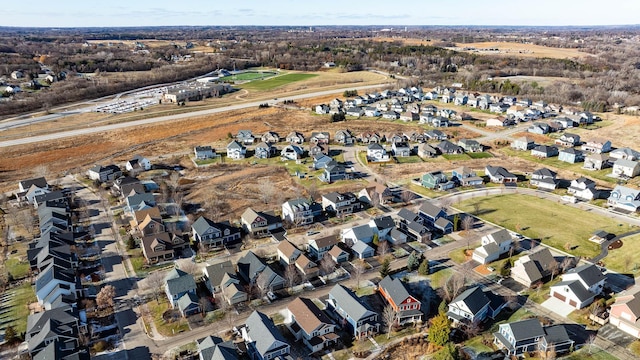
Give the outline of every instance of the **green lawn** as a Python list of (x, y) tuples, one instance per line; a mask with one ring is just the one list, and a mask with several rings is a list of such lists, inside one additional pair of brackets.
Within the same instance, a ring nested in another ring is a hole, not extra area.
[(448, 154), (442, 155), (442, 157), (450, 161), (467, 160), (471, 159), (470, 155), (466, 154)]
[(430, 189), (426, 188), (422, 186), (416, 185), (412, 183), (408, 183), (406, 186), (412, 191), (424, 196), (428, 198), (436, 198), (441, 196), (447, 194), (446, 192), (440, 192)]
[(493, 351), (493, 348), (490, 347), (484, 344), (484, 341), (485, 337), (490, 337), (489, 333), (484, 335), (480, 335), (468, 340), (464, 342), (464, 347), (471, 349), (476, 353), (489, 352)]
[(574, 352), (563, 358), (563, 359), (568, 360), (616, 360), (619, 359), (594, 345), (591, 350), (591, 354), (589, 351), (589, 345), (586, 346)]
[(475, 159), (482, 159), (487, 158), (491, 158), (494, 156), (490, 153), (486, 152), (479, 152), (477, 153), (469, 153), (467, 154), (470, 158)]
[(505, 227), (510, 230), (517, 231), (530, 238), (541, 239), (543, 243), (558, 249), (563, 249), (568, 242), (573, 248), (569, 252), (575, 256), (592, 257), (600, 252), (598, 244), (588, 241), (589, 238), (594, 231), (600, 229), (616, 234), (627, 232), (632, 228), (627, 224), (622, 224), (614, 220), (559, 203), (529, 195), (514, 194), (469, 199), (457, 204), (456, 207), (466, 212), (473, 213), (475, 202), (479, 205), (479, 217)]
[(547, 300), (550, 295), (550, 287), (560, 282), (562, 277), (556, 276), (553, 281), (546, 282), (538, 289), (527, 289), (524, 294), (528, 296), (528, 300), (540, 304)]
[[(430, 275), (431, 287), (434, 289), (441, 288), (446, 282), (453, 273), (454, 273), (452, 269), (448, 268), (447, 268), (437, 271), (437, 272)], [(433, 267), (433, 264), (430, 265)]]
[(400, 164), (411, 163), (420, 163), (424, 161), (418, 156), (409, 156), (407, 157), (395, 157), (396, 161)]
[(635, 274), (640, 267), (640, 262), (635, 256), (640, 250), (640, 234), (636, 234), (622, 239), (623, 246), (617, 249), (609, 250), (608, 254), (604, 260), (605, 266), (609, 269), (622, 273), (627, 273), (632, 272)]
[[(465, 255), (466, 247), (462, 247), (452, 251), (448, 254), (450, 259), (455, 262), (459, 264), (466, 262), (466, 257)], [(475, 242), (470, 244), (469, 248), (474, 249), (480, 246), (480, 242)]]
[(240, 86), (245, 89), (262, 91), (269, 90), (294, 82), (305, 80), (318, 76), (315, 74), (288, 74), (274, 77), (264, 80), (256, 80)]
[(5, 265), (6, 271), (12, 275), (16, 279), (20, 279), (25, 277), (29, 274), (30, 266), (27, 261), (21, 261), (18, 257), (14, 256), (6, 260)]
[(186, 319), (182, 318), (176, 321), (170, 322), (165, 321), (162, 316), (165, 311), (171, 308), (167, 299), (162, 297), (159, 302), (152, 301), (148, 303), (148, 307), (152, 317), (155, 325), (158, 331), (161, 335), (168, 336), (172, 336), (181, 332), (188, 331), (189, 329), (188, 323)]
[(37, 301), (34, 290), (34, 287), (29, 282), (5, 292), (10, 295), (10, 300), (5, 304), (0, 305), (0, 320), (3, 324), (2, 327), (4, 328), (9, 325), (13, 325), (17, 333), (21, 333), (26, 331), (27, 318), (30, 312), (29, 313), (28, 305), (36, 301)]
[(245, 72), (229, 76), (223, 78), (223, 80), (244, 81), (264, 79), (278, 75), (274, 72), (262, 72), (248, 71), (250, 72)]

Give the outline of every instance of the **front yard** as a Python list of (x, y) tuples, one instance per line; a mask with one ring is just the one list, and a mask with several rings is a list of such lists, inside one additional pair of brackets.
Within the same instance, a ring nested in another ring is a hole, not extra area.
[(571, 247), (570, 253), (575, 256), (592, 257), (600, 253), (599, 245), (588, 240), (593, 232), (600, 229), (616, 234), (628, 232), (632, 228), (627, 224), (622, 224), (615, 220), (563, 204), (529, 195), (513, 194), (484, 197), (471, 198), (455, 205), (460, 210), (473, 214), (477, 209), (479, 217), (505, 227), (510, 230), (518, 232), (529, 238), (540, 239), (543, 243), (558, 249), (565, 249), (566, 244)]
[[(147, 305), (149, 309), (150, 315), (159, 333), (164, 336), (171, 336), (189, 330), (189, 326), (187, 320), (180, 316), (177, 310), (172, 310), (168, 300), (164, 298), (160, 298), (158, 302), (154, 301), (150, 301)], [(175, 311), (177, 316), (166, 317), (162, 315), (168, 310)]]

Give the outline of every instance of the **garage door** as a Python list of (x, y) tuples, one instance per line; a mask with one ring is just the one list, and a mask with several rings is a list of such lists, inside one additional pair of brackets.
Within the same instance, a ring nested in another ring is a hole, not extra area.
[(557, 298), (564, 302), (566, 301), (566, 297), (556, 292), (553, 292), (553, 297)]
[(570, 305), (574, 307), (578, 306), (577, 305), (576, 301), (572, 300), (569, 301), (569, 305)]
[(639, 334), (639, 333), (638, 329), (623, 322), (622, 321), (619, 325), (619, 329), (633, 336), (637, 337)]

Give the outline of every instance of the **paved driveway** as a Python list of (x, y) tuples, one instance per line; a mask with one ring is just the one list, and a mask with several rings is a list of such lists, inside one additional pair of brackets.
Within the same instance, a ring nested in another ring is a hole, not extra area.
[(618, 345), (626, 348), (633, 342), (636, 340), (634, 337), (621, 330), (610, 324), (607, 324), (598, 330), (598, 334), (608, 340), (613, 342)]
[(563, 317), (567, 317), (571, 312), (575, 310), (575, 308), (564, 302), (554, 297), (550, 297), (550, 298), (541, 304), (545, 308)]

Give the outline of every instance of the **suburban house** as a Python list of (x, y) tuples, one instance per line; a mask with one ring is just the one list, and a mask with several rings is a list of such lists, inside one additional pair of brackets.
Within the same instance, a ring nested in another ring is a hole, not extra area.
[(227, 222), (214, 222), (206, 217), (200, 216), (192, 225), (192, 232), (194, 240), (210, 249), (226, 246), (237, 242), (241, 240), (241, 229), (234, 226)]
[(503, 167), (487, 165), (485, 168), (485, 173), (489, 178), (491, 182), (496, 183), (504, 183), (502, 184), (511, 183), (517, 183), (517, 176), (511, 173)]
[(558, 156), (558, 148), (554, 146), (540, 145), (538, 145), (531, 150), (531, 155), (535, 157), (542, 158), (546, 158)]
[(361, 241), (354, 243), (350, 248), (353, 253), (355, 258), (362, 259), (364, 259), (372, 257), (375, 255), (375, 250), (365, 242)]
[(388, 275), (378, 283), (378, 292), (393, 309), (397, 317), (396, 321), (398, 325), (403, 325), (407, 323), (415, 323), (421, 321), (423, 314), (421, 310), (421, 302), (409, 292), (406, 285), (398, 278), (393, 279)]
[(399, 157), (407, 157), (411, 155), (411, 148), (407, 142), (394, 142), (391, 147), (392, 152), (394, 156)]
[(558, 182), (556, 178), (557, 173), (547, 168), (541, 168), (534, 171), (531, 176), (530, 183), (531, 185), (536, 187), (540, 189), (553, 190), (557, 188)]
[(236, 140), (240, 143), (246, 145), (251, 145), (255, 142), (255, 137), (250, 130), (240, 130), (236, 136)]
[(372, 205), (376, 204), (383, 205), (392, 202), (394, 197), (392, 192), (388, 187), (381, 183), (375, 182), (371, 182), (358, 193), (358, 198), (362, 203), (366, 203)]
[(332, 183), (336, 181), (345, 180), (350, 177), (350, 173), (348, 173), (343, 165), (333, 162), (328, 164), (324, 169), (324, 172), (317, 178), (321, 181), (328, 183)]
[(358, 200), (354, 194), (350, 193), (344, 193), (333, 192), (322, 195), (322, 206), (324, 211), (338, 217), (340, 216), (347, 215), (360, 210), (360, 204)]
[(459, 140), (457, 145), (461, 146), (464, 150), (466, 152), (481, 152), (483, 151), (483, 147), (478, 141), (471, 139), (462, 139), (460, 140)]
[(327, 253), (335, 247), (340, 241), (336, 235), (331, 235), (315, 239), (311, 238), (308, 241), (308, 250), (310, 255), (316, 260), (321, 260), (324, 256)]
[(176, 268), (174, 268), (164, 277), (165, 287), (165, 292), (173, 308), (176, 308), (179, 299), (187, 293), (191, 293), (195, 294), (196, 290), (196, 284), (192, 275)]
[(284, 288), (285, 284), (285, 279), (277, 273), (260, 258), (251, 251), (250, 251), (237, 261), (237, 272), (248, 284), (255, 285), (264, 290), (267, 289), (275, 291)]
[(516, 260), (511, 270), (511, 278), (527, 287), (530, 287), (535, 284), (542, 281), (547, 277), (551, 275), (552, 268), (558, 265), (550, 251), (547, 247), (542, 247), (534, 252), (523, 256)]
[[(75, 351), (78, 347), (78, 338), (81, 332), (86, 332), (86, 322), (80, 319), (80, 314), (70, 306), (61, 306), (56, 308), (28, 315), (26, 321), (26, 331), (24, 334), (26, 346), (25, 351), (29, 353), (33, 359), (40, 359), (44, 360), (53, 359), (70, 360), (72, 359), (83, 360), (90, 358), (87, 352), (84, 357)], [(70, 357), (58, 357), (62, 353)]]
[(194, 155), (196, 160), (200, 160), (211, 159), (215, 157), (216, 155), (214, 149), (210, 146), (198, 146), (194, 147)]
[(640, 152), (630, 148), (619, 148), (610, 152), (609, 155), (612, 158), (618, 159), (622, 159), (636, 161), (640, 160)]
[(640, 292), (637, 288), (633, 288), (615, 298), (615, 302), (611, 305), (610, 310), (609, 322), (614, 326), (623, 331), (637, 338), (640, 338)]
[(330, 141), (330, 136), (329, 132), (312, 132), (309, 141), (311, 144), (324, 145), (328, 145)]
[(486, 126), (489, 127), (504, 127), (512, 125), (515, 123), (513, 119), (507, 117), (499, 116), (500, 117), (488, 119), (486, 122)]
[(320, 271), (317, 264), (308, 257), (303, 253), (296, 259), (294, 264), (296, 268), (300, 273), (302, 277), (303, 281), (307, 280), (318, 276)]
[(439, 152), (436, 148), (429, 144), (425, 143), (418, 146), (418, 156), (422, 158), (431, 158), (436, 157), (439, 153)]
[(316, 144), (312, 143), (309, 145), (308, 152), (309, 156), (313, 157), (319, 154), (329, 155), (329, 148), (328, 144)]
[(225, 341), (216, 336), (210, 335), (204, 338), (196, 340), (199, 354), (199, 360), (238, 360), (239, 358), (238, 349), (233, 340)]
[(374, 232), (371, 227), (367, 223), (362, 225), (356, 226), (349, 228), (342, 229), (341, 234), (341, 238), (344, 243), (348, 245), (352, 245), (358, 242), (363, 242), (369, 244), (373, 242)]
[(330, 257), (336, 264), (340, 264), (349, 260), (349, 253), (347, 252), (338, 245), (334, 245), (328, 253), (327, 253)]
[(488, 289), (484, 289), (479, 286), (475, 286), (467, 289), (451, 301), (448, 306), (447, 316), (455, 324), (461, 323), (465, 324), (474, 323), (480, 323), (488, 319), (494, 319), (507, 304), (502, 296), (497, 295)]
[(440, 140), (440, 141), (448, 139), (448, 135), (442, 131), (435, 129), (434, 130), (430, 130), (425, 133), (425, 136), (430, 140)]
[(202, 312), (202, 306), (200, 305), (198, 296), (194, 293), (188, 292), (179, 298), (177, 303), (177, 307), (183, 317), (187, 317)]
[(494, 333), (494, 344), (501, 348), (505, 349), (508, 355), (521, 356), (526, 353), (541, 350), (546, 351), (552, 348), (556, 354), (561, 354), (568, 351), (573, 345), (574, 341), (570, 339), (563, 325), (558, 325), (548, 326), (543, 328), (538, 319), (534, 318), (504, 324), (500, 324), (498, 332)]
[(599, 268), (593, 264), (587, 264), (568, 270), (562, 277), (562, 281), (550, 287), (550, 296), (559, 299), (564, 302), (577, 309), (583, 308), (591, 304), (594, 300), (594, 298), (602, 293), (605, 283), (605, 276)]
[(239, 142), (235, 140), (232, 140), (227, 146), (227, 157), (234, 160), (244, 159), (246, 154), (246, 147)]
[(572, 147), (577, 146), (581, 144), (580, 136), (575, 134), (568, 133), (564, 132), (555, 142), (556, 144), (565, 147)]
[(464, 153), (464, 149), (460, 146), (453, 143), (447, 140), (443, 140), (437, 144), (436, 147), (442, 155), (443, 154), (460, 154)]
[(215, 296), (215, 294), (221, 292), (225, 284), (223, 282), (223, 278), (225, 274), (236, 274), (235, 267), (230, 260), (219, 262), (207, 266), (203, 268), (203, 276), (205, 280), (205, 284), (208, 290)]
[(272, 212), (258, 212), (248, 207), (241, 216), (241, 221), (244, 231), (254, 237), (266, 237), (273, 231), (283, 227), (282, 220)]
[(92, 180), (101, 182), (112, 181), (122, 176), (122, 172), (120, 168), (116, 165), (111, 164), (106, 166), (96, 165), (87, 171), (87, 176)]
[(337, 163), (334, 159), (329, 156), (328, 156), (324, 154), (320, 153), (313, 156), (313, 167), (315, 170), (324, 169), (332, 165), (336, 165)]
[(577, 198), (583, 200), (592, 200), (596, 197), (595, 193), (596, 193), (595, 187), (596, 185), (594, 181), (590, 179), (584, 177), (580, 177), (580, 178), (572, 180), (567, 192)]
[(614, 177), (625, 178), (632, 178), (640, 174), (640, 162), (624, 159), (617, 159), (613, 164), (612, 174)]
[(481, 238), (481, 246), (475, 249), (472, 255), (472, 259), (482, 264), (486, 264), (497, 260), (500, 256), (509, 252), (513, 243), (512, 235), (506, 229), (502, 229), (487, 235), (486, 235)]
[(304, 149), (301, 147), (297, 145), (293, 144), (289, 144), (282, 149), (280, 154), (283, 161), (290, 160), (297, 160), (302, 158), (304, 154)]
[(455, 182), (448, 180), (446, 175), (441, 171), (434, 171), (427, 173), (423, 174), (421, 178), (421, 185), (426, 188), (438, 190), (446, 190), (451, 189), (455, 187)]
[(284, 267), (295, 264), (295, 261), (302, 253), (294, 244), (287, 240), (284, 240), (279, 243), (277, 248), (277, 252), (280, 264)]
[(346, 130), (338, 130), (335, 135), (335, 141), (340, 144), (345, 145), (352, 145), (354, 144), (356, 140), (352, 133), (349, 130), (345, 129)]
[(396, 228), (395, 222), (391, 216), (379, 216), (370, 220), (368, 224), (372, 230), (378, 237), (379, 241), (385, 240), (389, 240), (390, 232)]
[(322, 212), (322, 206), (314, 201), (306, 198), (298, 198), (287, 201), (282, 204), (282, 219), (285, 221), (298, 226), (310, 224), (314, 222), (315, 217), (320, 216)]
[(536, 146), (534, 140), (530, 138), (526, 137), (521, 137), (516, 139), (512, 142), (511, 147), (517, 150), (526, 151), (532, 149)]
[(383, 136), (382, 136), (375, 132), (365, 132), (360, 135), (359, 140), (361, 142), (365, 144), (378, 143), (379, 143), (383, 140)]
[(336, 284), (329, 293), (329, 297), (327, 301), (327, 309), (332, 312), (341, 320), (341, 324), (347, 327), (351, 334), (357, 339), (374, 335), (379, 332), (378, 314), (372, 310), (368, 305), (356, 296), (354, 292), (340, 284)]
[(258, 158), (259, 159), (264, 159), (269, 158), (277, 152), (277, 149), (269, 143), (267, 142), (262, 142), (255, 146), (254, 151), (254, 157)]
[(462, 166), (453, 170), (451, 180), (457, 183), (461, 186), (475, 186), (482, 185), (484, 181), (481, 177), (477, 176), (476, 172), (466, 167)]
[(453, 224), (448, 220), (448, 216), (445, 210), (437, 206), (430, 202), (424, 202), (419, 209), (418, 215), (423, 219), (424, 225), (428, 226), (434, 229), (440, 230), (444, 235), (453, 231)]
[(280, 135), (273, 131), (266, 131), (261, 137), (261, 141), (270, 144), (274, 144), (279, 142), (280, 140)]
[(251, 360), (260, 360), (283, 359), (290, 355), (290, 346), (287, 341), (276, 327), (272, 319), (263, 313), (258, 311), (254, 311), (247, 319), (243, 328), (241, 329), (242, 337), (246, 344), (247, 348), (247, 352)]
[(575, 163), (584, 161), (585, 157), (584, 152), (575, 148), (570, 147), (560, 151), (558, 156), (558, 160), (561, 161), (569, 163)]
[(389, 160), (389, 156), (383, 146), (377, 143), (370, 143), (367, 147), (367, 161), (376, 162), (381, 162)]
[(630, 212), (636, 212), (640, 207), (640, 190), (634, 189), (620, 185), (616, 185), (610, 194), (607, 202), (608, 206), (618, 209)]
[(310, 299), (302, 297), (298, 297), (287, 305), (287, 310), (284, 321), (291, 334), (294, 336), (297, 341), (302, 341), (313, 354), (339, 342), (339, 336), (335, 333), (336, 327), (329, 317)]
[(609, 140), (597, 138), (585, 142), (582, 146), (582, 150), (592, 153), (606, 153), (611, 151), (611, 143)]
[(528, 132), (541, 135), (548, 134), (551, 130), (551, 128), (549, 124), (537, 122), (531, 125), (527, 130)]
[(299, 145), (304, 143), (305, 142), (305, 138), (303, 134), (295, 131), (293, 131), (288, 134), (285, 141), (291, 144), (295, 144)]
[(130, 173), (133, 173), (143, 171), (147, 171), (151, 169), (151, 164), (149, 160), (139, 155), (135, 155), (132, 159), (128, 161), (125, 165), (126, 170)]
[(584, 160), (583, 168), (589, 170), (600, 170), (613, 166), (610, 160), (610, 156), (603, 154), (594, 153), (587, 156)]
[[(140, 241), (143, 254), (148, 264), (152, 264), (173, 259), (175, 254), (173, 240), (169, 233), (165, 232), (159, 233), (143, 237)], [(177, 247), (184, 247), (184, 245), (188, 245), (183, 240), (178, 237), (174, 238), (179, 242)]]
[(46, 268), (41, 269), (36, 278), (35, 285), (35, 291), (38, 302), (41, 305), (47, 310), (54, 308), (59, 301), (70, 303), (74, 303), (78, 297), (82, 296), (82, 287), (79, 278), (76, 277), (73, 269), (69, 268), (64, 268), (55, 263), (54, 259)]

